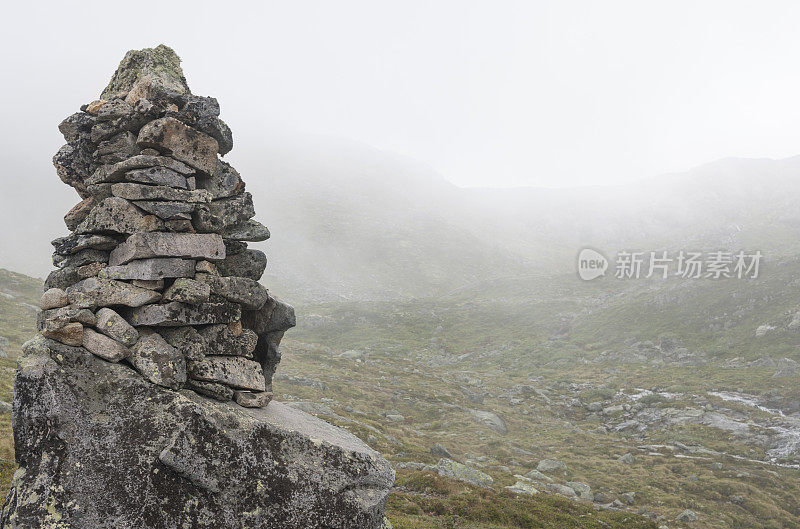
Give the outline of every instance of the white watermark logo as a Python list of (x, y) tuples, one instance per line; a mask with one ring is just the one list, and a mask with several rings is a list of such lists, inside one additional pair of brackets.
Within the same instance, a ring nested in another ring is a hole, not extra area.
[(605, 256), (599, 252), (591, 248), (583, 248), (578, 255), (577, 268), (579, 277), (583, 280), (591, 280), (604, 275), (608, 267), (609, 263)]
[[(758, 278), (763, 255), (759, 250), (752, 253), (723, 251), (702, 252), (684, 251), (677, 252), (659, 251), (621, 251), (616, 254), (614, 262), (614, 278), (619, 279), (662, 278), (677, 277), (687, 279), (720, 279), (724, 278), (751, 279)], [(584, 280), (591, 280), (604, 275), (610, 263), (600, 252), (591, 248), (583, 248), (579, 253), (577, 263), (578, 276)]]

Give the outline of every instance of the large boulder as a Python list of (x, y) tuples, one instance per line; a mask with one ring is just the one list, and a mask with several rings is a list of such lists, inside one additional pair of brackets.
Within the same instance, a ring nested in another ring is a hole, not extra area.
[(26, 344), (17, 372), (13, 414), (16, 456), (19, 464), (0, 519), (1, 529), (66, 528), (119, 529), (123, 528), (174, 529), (185, 528), (362, 529), (381, 528), (385, 502), (395, 475), (391, 467), (380, 455), (351, 434), (276, 401), (265, 408), (247, 408), (206, 398), (190, 390), (174, 391), (149, 383), (127, 365), (105, 362), (81, 348), (62, 346), (38, 337)]

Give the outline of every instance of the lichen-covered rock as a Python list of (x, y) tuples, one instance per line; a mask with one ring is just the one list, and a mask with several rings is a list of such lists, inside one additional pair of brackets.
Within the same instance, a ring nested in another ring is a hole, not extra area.
[(163, 222), (154, 215), (146, 215), (125, 199), (117, 197), (107, 197), (90, 211), (86, 217), (77, 227), (75, 231), (78, 234), (87, 234), (91, 233), (100, 234), (131, 234), (139, 232), (149, 232), (163, 229)]
[(143, 148), (153, 148), (174, 158), (206, 174), (211, 174), (215, 168), (217, 163), (218, 142), (206, 134), (186, 125), (177, 119), (170, 117), (165, 117), (150, 122), (141, 129), (137, 141), (138, 145)]
[(219, 382), (235, 388), (261, 392), (266, 390), (265, 380), (261, 366), (256, 362), (241, 357), (219, 356), (211, 356), (200, 362), (189, 363), (189, 374), (193, 379), (212, 382)]
[(179, 278), (164, 292), (163, 297), (165, 301), (173, 301), (195, 305), (207, 302), (209, 300), (211, 289), (208, 284), (193, 279), (185, 278)]
[(206, 325), (222, 323), (230, 323), (241, 319), (241, 308), (237, 305), (229, 303), (204, 303), (197, 305), (190, 305), (177, 302), (171, 302), (163, 305), (147, 305), (131, 310), (127, 315), (127, 319), (133, 326), (165, 326)]
[(96, 326), (99, 331), (112, 339), (129, 347), (135, 345), (139, 337), (138, 333), (125, 319), (112, 309), (106, 307), (99, 310), (96, 315), (97, 321)]
[(175, 392), (149, 383), (125, 365), (104, 362), (80, 348), (61, 347), (59, 352), (51, 351), (44, 340), (38, 338), (25, 346), (17, 375), (13, 414), (16, 456), (21, 468), (15, 474), (0, 521), (2, 529), (61, 527), (111, 529), (146, 527), (150, 529), (214, 529), (243, 527), (281, 529), (380, 529), (384, 507), (394, 476), (391, 466), (376, 452), (349, 433), (275, 401), (265, 408), (245, 408), (208, 399), (190, 390)]
[(112, 279), (157, 281), (168, 278), (193, 277), (195, 272), (195, 261), (181, 258), (151, 258), (131, 261), (123, 265), (107, 266), (99, 273), (99, 277)]
[(132, 348), (132, 353), (130, 357), (131, 364), (146, 378), (155, 384), (176, 390), (182, 387), (187, 380), (186, 361), (182, 354), (167, 342), (159, 334), (143, 329), (137, 342)]
[(83, 334), (83, 345), (88, 351), (105, 360), (112, 362), (117, 362), (132, 355), (130, 349), (117, 341), (105, 335), (96, 332), (87, 328)]
[(159, 293), (144, 289), (119, 281), (109, 279), (87, 278), (70, 287), (66, 291), (72, 305), (79, 308), (89, 308), (113, 306), (119, 305), (130, 307), (138, 307), (161, 300)]
[(267, 258), (263, 251), (253, 249), (244, 251), (234, 255), (229, 255), (223, 260), (216, 263), (219, 274), (223, 276), (235, 276), (248, 278), (257, 281), (261, 278), (267, 265)]
[(200, 259), (224, 259), (226, 255), (226, 249), (222, 237), (218, 234), (187, 234), (165, 233), (136, 233), (127, 238), (128, 239), (111, 252), (109, 264), (113, 266), (124, 264), (135, 259), (143, 259), (157, 257), (176, 257)]

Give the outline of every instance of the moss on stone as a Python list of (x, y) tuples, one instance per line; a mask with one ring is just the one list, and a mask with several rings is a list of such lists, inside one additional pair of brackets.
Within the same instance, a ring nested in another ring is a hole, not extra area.
[(128, 91), (141, 76), (148, 74), (152, 74), (159, 77), (175, 81), (175, 83), (184, 87), (187, 93), (189, 89), (180, 64), (181, 60), (174, 50), (163, 43), (156, 47), (128, 51), (122, 60), (108, 85), (103, 91), (100, 97), (102, 99), (110, 99), (120, 93)]

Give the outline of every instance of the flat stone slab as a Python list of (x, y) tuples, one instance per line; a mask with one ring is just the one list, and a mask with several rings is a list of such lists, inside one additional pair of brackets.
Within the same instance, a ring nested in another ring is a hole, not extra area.
[(125, 280), (140, 280), (155, 281), (170, 278), (194, 277), (196, 265), (195, 260), (178, 258), (151, 258), (131, 261), (124, 265), (108, 266), (99, 271), (98, 277)]
[(83, 280), (68, 288), (66, 292), (72, 305), (79, 308), (87, 308), (115, 306), (139, 307), (161, 300), (161, 294), (150, 290), (144, 289), (119, 281), (92, 277)]
[(231, 226), (224, 229), (219, 232), (225, 239), (230, 239), (239, 241), (260, 242), (269, 239), (270, 233), (266, 227), (257, 221), (251, 219), (242, 223)]
[(201, 280), (207, 282), (211, 287), (211, 291), (215, 294), (231, 302), (241, 304), (245, 309), (252, 310), (257, 310), (263, 307), (270, 298), (269, 294), (266, 288), (256, 281), (243, 277), (220, 277), (209, 275), (198, 275)]
[(124, 183), (116, 183), (111, 185), (111, 192), (113, 196), (133, 201), (174, 201), (190, 203), (207, 203), (211, 201), (211, 196), (206, 190), (193, 190), (177, 189), (165, 186), (154, 186), (143, 184), (122, 182)]
[(195, 305), (209, 301), (211, 289), (208, 284), (192, 279), (181, 277), (174, 282), (163, 294), (163, 299), (167, 301), (175, 301)]
[(124, 180), (126, 173), (135, 169), (154, 167), (164, 167), (185, 176), (193, 174), (195, 171), (190, 167), (172, 158), (164, 156), (142, 155), (136, 155), (115, 164), (102, 166), (95, 171), (86, 181), (86, 185), (92, 185), (102, 183), (120, 182)]
[(197, 305), (190, 305), (174, 302), (161, 305), (147, 305), (130, 311), (127, 318), (128, 322), (135, 326), (161, 326), (168, 327), (190, 325), (203, 325), (235, 322), (241, 318), (241, 310), (239, 305), (228, 303), (205, 303)]
[(189, 377), (198, 380), (222, 383), (235, 388), (261, 392), (266, 390), (266, 384), (261, 365), (257, 362), (238, 356), (231, 357), (227, 356), (207, 357), (204, 361), (198, 362), (189, 363)]
[(116, 247), (119, 241), (114, 237), (103, 235), (93, 235), (89, 234), (85, 235), (74, 234), (53, 240), (51, 244), (53, 245), (56, 253), (65, 256), (74, 254), (87, 249), (102, 250), (108, 251)]
[(165, 201), (134, 201), (133, 204), (147, 212), (155, 215), (163, 220), (172, 220), (177, 219), (190, 220), (192, 216), (191, 214), (194, 209), (193, 205), (185, 202)]
[(111, 252), (109, 263), (112, 266), (124, 264), (136, 259), (144, 259), (158, 257), (180, 257), (184, 258), (217, 260), (225, 258), (226, 252), (222, 237), (217, 234), (152, 233), (137, 233), (132, 235), (123, 243)]
[(134, 182), (152, 185), (166, 186), (183, 189), (189, 189), (187, 178), (178, 172), (166, 167), (160, 167), (151, 167), (129, 171), (125, 175), (124, 179), (130, 182)]
[(176, 392), (150, 383), (125, 363), (108, 363), (79, 348), (50, 349), (45, 339), (37, 338), (25, 345), (16, 376), (13, 421), (19, 470), (15, 473), (0, 526), (15, 528), (51, 527), (52, 513), (58, 513), (61, 527), (107, 529), (133, 528), (172, 529), (187, 527), (206, 529), (245, 527), (279, 529), (317, 528), (336, 529), (379, 529), (383, 523), (384, 507), (394, 479), (394, 471), (384, 457), (350, 433), (277, 401), (264, 408), (243, 408), (231, 402), (218, 402), (187, 389)]
[(171, 117), (165, 117), (150, 122), (140, 129), (137, 141), (139, 146), (145, 148), (149, 147), (168, 153), (174, 158), (209, 175), (213, 173), (217, 163), (218, 143), (215, 139)]

